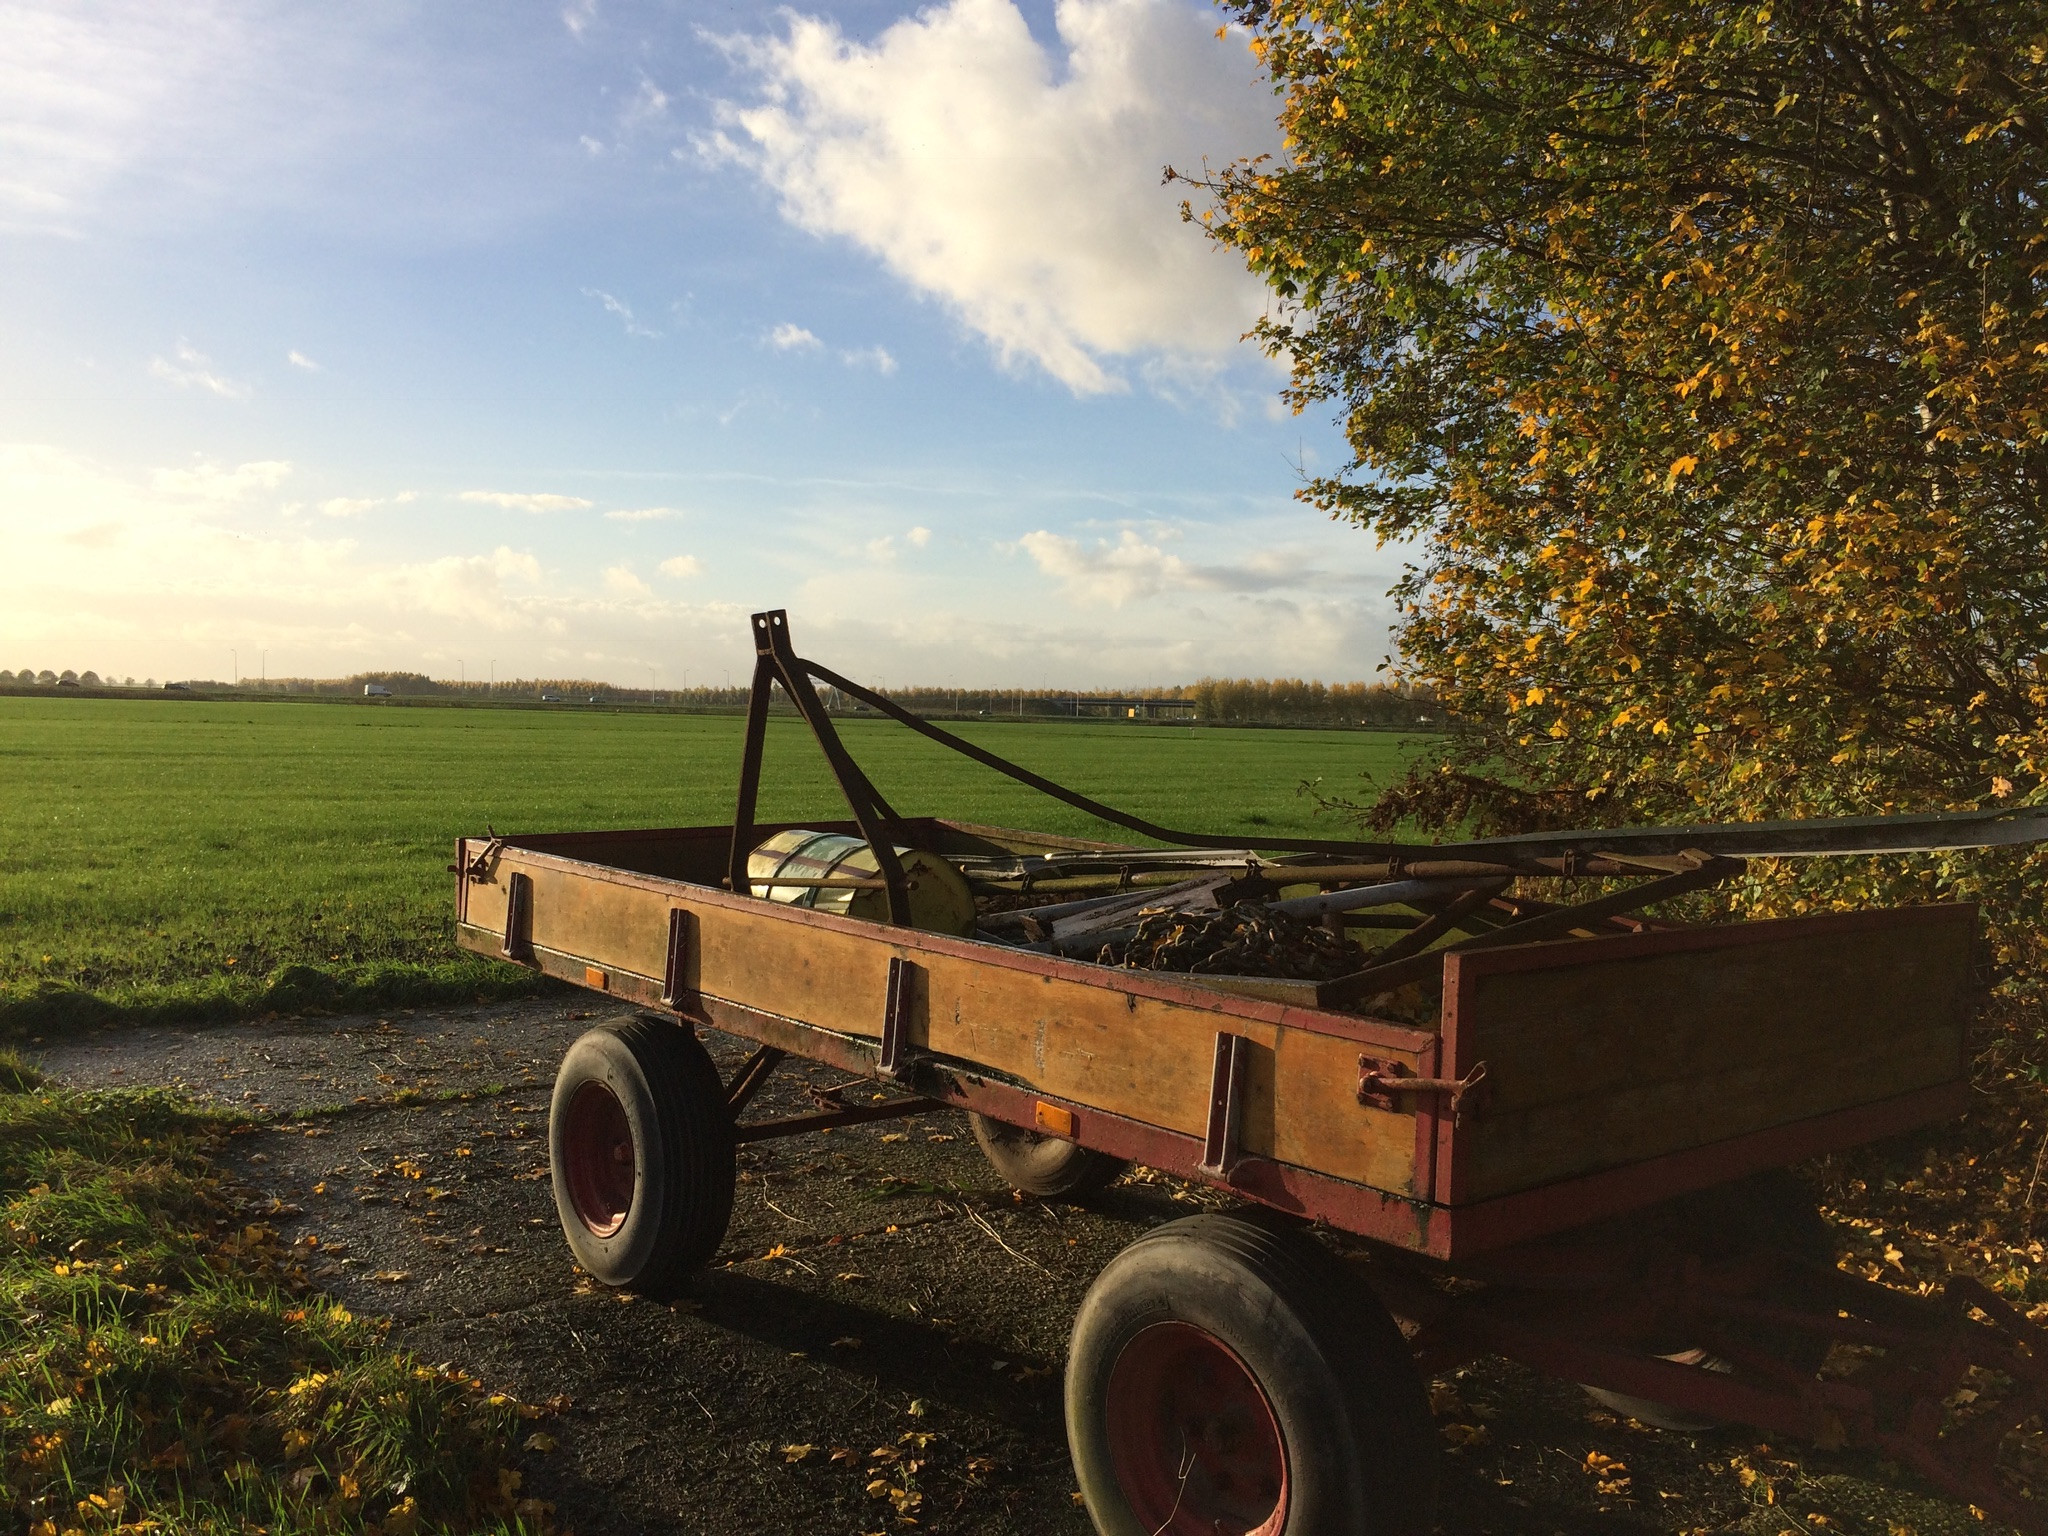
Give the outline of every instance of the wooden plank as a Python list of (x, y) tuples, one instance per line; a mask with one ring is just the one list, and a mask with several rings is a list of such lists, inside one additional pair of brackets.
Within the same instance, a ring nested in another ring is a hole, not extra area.
[[(536, 947), (606, 969), (611, 991), (657, 998), (665, 965), (669, 909), (682, 905), (692, 912), (692, 939), (682, 980), (684, 990), (853, 1037), (879, 1038), (890, 958), (913, 959), (921, 978), (911, 997), (905, 1037), (910, 1045), (976, 1064), (1054, 1096), (1196, 1137), (1206, 1124), (1212, 1046), (1219, 1029), (1253, 1041), (1243, 1133), (1244, 1151), (1405, 1195), (1417, 1193), (1415, 1113), (1362, 1106), (1355, 1096), (1361, 1043), (1418, 1071), (1427, 1035), (1209, 991), (1147, 973), (1114, 971), (991, 945), (921, 934), (634, 876), (608, 874), (555, 857), (507, 849), (494, 882), (471, 884), (469, 920), (480, 929), (502, 920), (506, 879), (515, 869), (533, 879), (533, 937)], [(1290, 1017), (1328, 1028), (1289, 1026)]]
[(1543, 946), (1461, 961), (1445, 1029), (1459, 1075), (1485, 1061), (1490, 1098), (1456, 1133), (1436, 1197), (1460, 1205), (1957, 1080), (1963, 1075), (1974, 913), (1967, 908), (1929, 908)]
[(1960, 1024), (1956, 1007), (1968, 973), (1968, 934), (1947, 945), (1902, 944), (1892, 932), (1876, 931), (1796, 938), (1780, 944), (1640, 957), (1599, 964), (1596, 951), (1581, 967), (1481, 978), (1460, 1005), (1459, 1027), (1476, 1031), (1470, 1048), (1490, 1064), (1493, 1108), (1504, 1111), (1528, 1105), (1608, 1098), (1647, 1081), (1701, 1078), (1736, 1060), (1803, 1053), (1812, 1047), (1884, 1038), (1921, 1027), (1932, 1018)]
[(1959, 1080), (1956, 1032), (1942, 1026), (1852, 1049), (1829, 1045), (1802, 1055), (1733, 1065), (1691, 1078), (1648, 1083), (1630, 1091), (1498, 1114), (1489, 1105), (1460, 1154), (1471, 1159), (1460, 1205), (1752, 1133)]
[(1446, 1231), (1442, 1256), (1455, 1258), (1501, 1248), (1655, 1203), (1668, 1198), (1950, 1119), (1966, 1110), (1971, 1090), (1966, 1080), (1670, 1153), (1449, 1211), (1432, 1205)]

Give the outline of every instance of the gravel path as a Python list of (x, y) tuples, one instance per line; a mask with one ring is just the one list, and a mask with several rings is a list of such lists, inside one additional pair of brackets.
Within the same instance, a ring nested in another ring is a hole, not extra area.
[[(54, 1077), (78, 1086), (163, 1084), (264, 1118), (229, 1154), (272, 1223), (310, 1252), (312, 1275), (356, 1311), (390, 1316), (394, 1338), (434, 1361), (452, 1361), (526, 1400), (567, 1402), (547, 1428), (557, 1447), (527, 1456), (526, 1483), (579, 1535), (771, 1532), (831, 1536), (907, 1529), (887, 1493), (914, 1458), (917, 1531), (1083, 1536), (1091, 1527), (1074, 1499), (1058, 1396), (1066, 1332), (1083, 1291), (1111, 1256), (1150, 1225), (1222, 1202), (1142, 1170), (1084, 1206), (1024, 1201), (1000, 1185), (953, 1112), (742, 1147), (740, 1194), (726, 1248), (684, 1301), (663, 1306), (596, 1288), (574, 1270), (557, 1225), (546, 1170), (546, 1115), (555, 1062), (577, 1034), (624, 1011), (552, 999), (510, 1005), (194, 1029), (112, 1029), (26, 1047)], [(1742, 1431), (1678, 1436), (1613, 1419), (1569, 1386), (1491, 1363), (1435, 1386), (1448, 1454), (1441, 1530), (1461, 1536), (1744, 1533), (1986, 1530), (1953, 1507), (1901, 1493), (1882, 1469), (1845, 1457), (1795, 1460)], [(764, 1117), (810, 1109), (802, 1089), (839, 1080), (837, 1073), (790, 1062), (749, 1112)], [(706, 1041), (725, 1072), (746, 1056), (746, 1043), (711, 1034)]]

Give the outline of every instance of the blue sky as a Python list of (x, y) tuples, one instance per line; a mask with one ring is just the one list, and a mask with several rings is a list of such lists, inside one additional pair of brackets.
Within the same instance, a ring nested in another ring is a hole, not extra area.
[(365, 668), (702, 682), (745, 669), (747, 611), (786, 605), (802, 648), (848, 672), (896, 683), (1123, 685), (1228, 673), (1365, 677), (1383, 656), (1394, 555), (1292, 502), (1299, 476), (1341, 456), (1330, 423), (1277, 409), (1278, 369), (1235, 340), (1264, 302), (1238, 265), (1182, 222), (1158, 170), (1274, 149), (1273, 97), (1216, 13), (1182, 0), (961, 0), (770, 7), (671, 0), (474, 4), (0, 0), (0, 546), (0, 663), (166, 677), (247, 671), (328, 676)]

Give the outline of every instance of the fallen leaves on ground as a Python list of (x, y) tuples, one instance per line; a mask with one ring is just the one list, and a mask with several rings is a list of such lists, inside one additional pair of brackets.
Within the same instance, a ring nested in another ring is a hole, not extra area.
[(550, 1529), (550, 1510), (501, 1476), (519, 1419), (541, 1412), (484, 1390), (458, 1368), (429, 1366), (387, 1346), (383, 1324), (366, 1321), (311, 1288), (304, 1267), (320, 1244), (286, 1245), (270, 1225), (238, 1215), (238, 1194), (214, 1162), (235, 1122), (156, 1089), (76, 1093), (49, 1087), (19, 1061), (0, 1055), (0, 1291), (34, 1322), (0, 1340), (0, 1505), (10, 1529), (56, 1536), (73, 1531), (254, 1531), (247, 1514), (263, 1510), (270, 1530), (453, 1532), (520, 1519), (533, 1534)]

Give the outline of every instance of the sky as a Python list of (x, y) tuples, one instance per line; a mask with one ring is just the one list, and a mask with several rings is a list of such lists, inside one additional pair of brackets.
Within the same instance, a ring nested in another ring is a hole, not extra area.
[(1368, 678), (1383, 657), (1397, 554), (1295, 502), (1301, 479), (1344, 460), (1331, 421), (1280, 407), (1281, 368), (1239, 339), (1267, 302), (1239, 262), (1185, 222), (1160, 174), (1277, 150), (1276, 101), (1239, 34), (1192, 0), (844, 0), (785, 9), (702, 0), (355, 0), (343, 7), (265, 0), (0, 0), (0, 667), (158, 677), (331, 676), (376, 669), (698, 686), (747, 673), (749, 612), (784, 606), (801, 652), (884, 685), (1131, 686), (1230, 674)]

